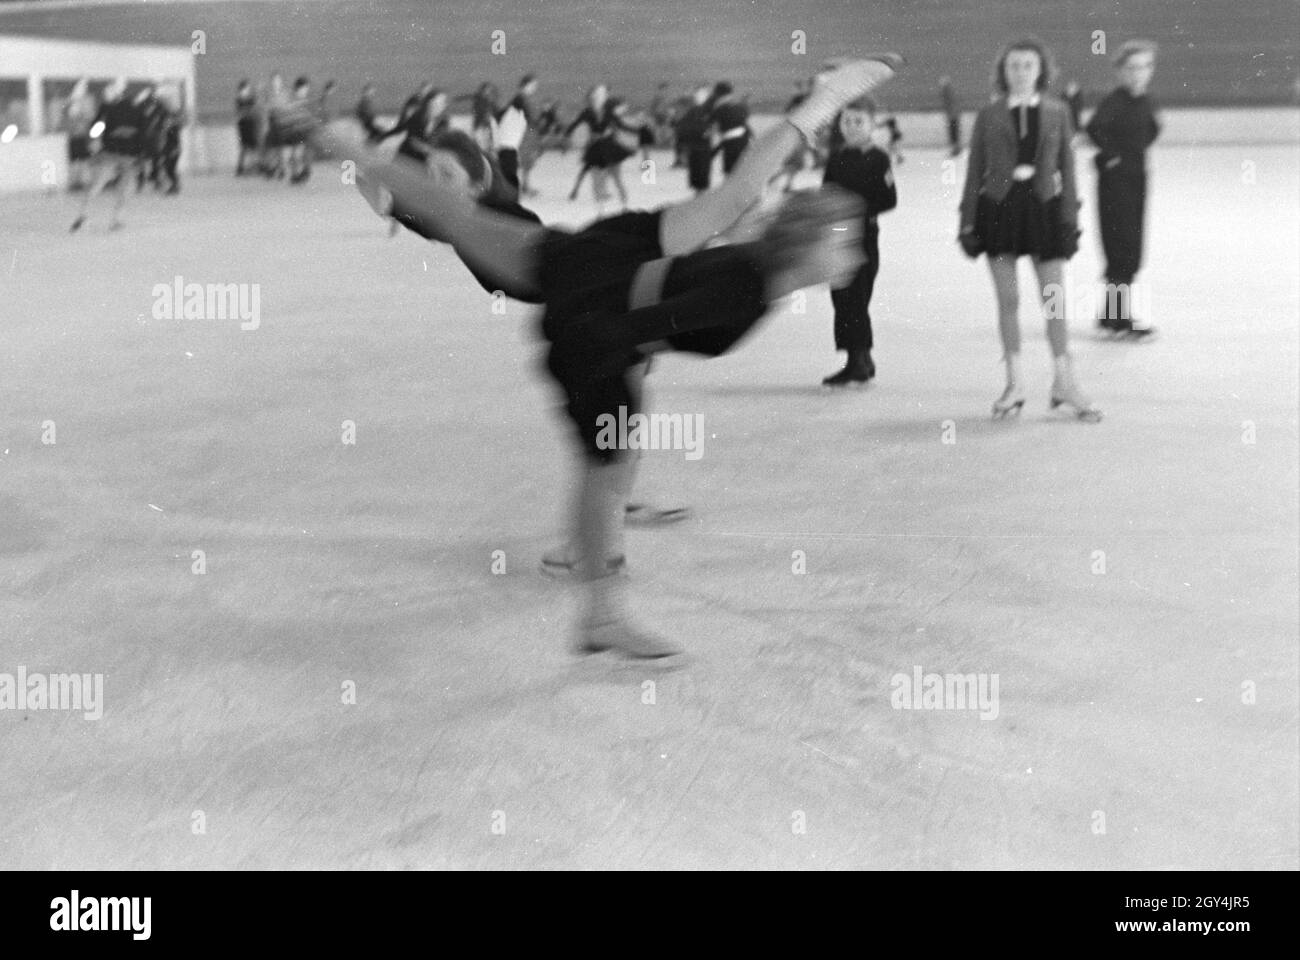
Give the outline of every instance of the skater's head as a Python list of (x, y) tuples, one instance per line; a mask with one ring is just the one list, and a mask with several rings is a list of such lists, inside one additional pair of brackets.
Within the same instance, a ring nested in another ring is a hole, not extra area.
[(1114, 61), (1122, 85), (1134, 96), (1141, 96), (1146, 93), (1154, 72), (1157, 46), (1153, 41), (1138, 39), (1125, 41), (1117, 52)]
[(604, 107), (609, 95), (607, 86), (603, 83), (599, 83), (590, 88), (587, 99), (590, 106), (598, 111)]
[(539, 82), (534, 74), (526, 74), (520, 80), (518, 89), (520, 93), (527, 97), (531, 97), (535, 95), (539, 87)]
[(864, 149), (872, 143), (872, 132), (875, 126), (877, 109), (875, 102), (866, 95), (859, 97), (842, 109), (837, 121), (837, 127), (843, 146), (849, 148)]
[(711, 87), (707, 85), (702, 85), (694, 91), (692, 99), (697, 106), (702, 106), (706, 104), (710, 98), (712, 91)]
[(495, 203), (516, 201), (518, 195), (506, 179), (495, 159), (486, 154), (469, 134), (458, 130), (447, 130), (438, 134), (431, 140), (427, 163), (430, 177), (441, 186), (472, 200)]
[(715, 103), (723, 101), (733, 94), (734, 88), (730, 82), (726, 81), (720, 81), (714, 86), (713, 93), (713, 98)]
[(770, 217), (754, 247), (757, 259), (769, 283), (769, 289), (780, 295), (823, 283), (845, 287), (865, 260), (862, 239), (862, 230), (865, 208), (860, 196), (833, 185), (826, 185), (819, 189), (791, 193)]
[(295, 96), (301, 99), (309, 95), (310, 89), (310, 80), (305, 76), (299, 76), (295, 82), (293, 90)]
[(1042, 41), (1032, 36), (1013, 41), (1000, 54), (995, 64), (994, 83), (998, 91), (1016, 97), (1022, 97), (1045, 90), (1053, 79), (1054, 66), (1050, 51)]

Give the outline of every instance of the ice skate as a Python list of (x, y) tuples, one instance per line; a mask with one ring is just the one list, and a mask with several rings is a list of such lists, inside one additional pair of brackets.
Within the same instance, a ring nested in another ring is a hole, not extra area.
[[(576, 574), (580, 558), (574, 544), (566, 543), (545, 553), (541, 561), (540, 568), (544, 575), (557, 579), (572, 579)], [(626, 557), (621, 555), (607, 559), (606, 567), (607, 573), (627, 575)]]
[(1021, 384), (1018, 354), (1008, 354), (1003, 358), (1006, 369), (1006, 386), (1002, 394), (993, 404), (992, 415), (994, 421), (1020, 415), (1026, 399)]
[(854, 355), (850, 354), (843, 369), (823, 379), (823, 385), (835, 387), (842, 387), (854, 384), (865, 384), (875, 377), (875, 370), (874, 363), (867, 354)]
[(622, 617), (601, 621), (583, 620), (572, 646), (573, 653), (584, 655), (614, 650), (628, 657), (638, 659), (659, 659), (683, 654), (684, 649), (659, 636), (644, 631)]
[(624, 521), (625, 525), (631, 527), (653, 527), (664, 526), (683, 521), (692, 517), (692, 510), (688, 507), (678, 507), (660, 508), (649, 504), (639, 503), (630, 503), (625, 507)]
[(1025, 396), (1021, 388), (1016, 384), (1008, 384), (999, 398), (993, 403), (992, 416), (996, 421), (1020, 415), (1025, 402)]
[(1056, 374), (1051, 388), (1050, 399), (1050, 407), (1054, 410), (1061, 406), (1067, 406), (1071, 408), (1078, 419), (1085, 422), (1096, 423), (1102, 419), (1102, 413), (1082, 394), (1074, 380), (1072, 365), (1068, 356), (1056, 357)]
[(1155, 327), (1131, 321), (1127, 323), (1127, 328), (1123, 333), (1123, 339), (1127, 341), (1141, 343), (1146, 342), (1150, 342), (1156, 338), (1157, 331)]

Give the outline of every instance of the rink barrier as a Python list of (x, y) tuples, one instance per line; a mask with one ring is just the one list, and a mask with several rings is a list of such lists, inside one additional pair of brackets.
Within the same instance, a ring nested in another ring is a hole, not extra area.
[[(1207, 109), (1168, 109), (1160, 112), (1163, 126), (1159, 146), (1300, 145), (1300, 107), (1267, 108)], [(67, 153), (66, 134), (24, 136), (0, 145), (0, 193), (50, 191), (67, 182)], [(227, 174), (233, 171), (237, 156), (237, 135), (233, 122), (191, 127), (184, 131), (181, 171), (186, 174), (209, 173)], [(915, 148), (941, 148), (946, 146), (946, 120), (941, 113), (901, 113), (895, 114), (904, 137), (900, 145), (904, 150)], [(768, 115), (751, 118), (751, 125), (758, 133), (779, 121), (781, 117)], [(974, 113), (963, 113), (962, 132), (967, 138), (973, 125)], [(456, 116), (452, 126), (468, 130), (469, 117)]]

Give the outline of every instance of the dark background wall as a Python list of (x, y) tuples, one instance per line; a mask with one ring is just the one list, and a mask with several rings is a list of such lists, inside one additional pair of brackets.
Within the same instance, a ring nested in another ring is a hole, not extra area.
[[(454, 92), (468, 91), (485, 78), (507, 89), (525, 71), (539, 72), (545, 84), (542, 94), (577, 103), (587, 85), (601, 77), (634, 103), (646, 103), (658, 82), (669, 81), (674, 93), (700, 81), (728, 78), (759, 107), (784, 105), (797, 78), (812, 73), (823, 57), (876, 49), (896, 49), (909, 58), (909, 69), (887, 89), (887, 105), (901, 110), (934, 107), (938, 76), (950, 74), (966, 106), (976, 106), (986, 97), (991, 60), (1004, 41), (1032, 31), (1052, 45), (1064, 76), (1078, 79), (1093, 100), (1112, 83), (1108, 59), (1093, 53), (1093, 31), (1104, 31), (1109, 52), (1134, 34), (1150, 37), (1162, 45), (1155, 93), (1163, 104), (1250, 105), (1296, 103), (1300, 5), (1294, 0), (821, 0), (815, 3), (739, 0), (302, 0), (217, 2), (133, 5), (0, 12), (0, 33), (188, 45), (193, 30), (206, 31), (207, 53), (197, 59), (201, 113), (206, 120), (230, 117), (234, 86), (242, 76), (262, 80), (271, 70), (339, 81), (339, 104), (350, 103), (365, 79), (379, 83), (384, 106), (393, 107), (425, 77)], [(492, 31), (506, 31), (505, 56), (490, 54)], [(791, 54), (791, 33), (806, 32), (807, 56)]]

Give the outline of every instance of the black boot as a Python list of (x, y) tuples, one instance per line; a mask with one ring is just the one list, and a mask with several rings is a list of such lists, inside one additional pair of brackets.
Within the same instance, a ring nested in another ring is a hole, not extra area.
[(849, 351), (845, 366), (842, 370), (837, 373), (823, 379), (823, 385), (839, 387), (854, 383), (865, 383), (874, 378), (875, 374), (875, 367), (868, 351)]

